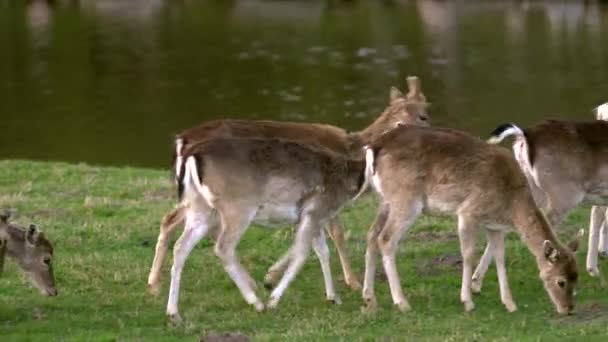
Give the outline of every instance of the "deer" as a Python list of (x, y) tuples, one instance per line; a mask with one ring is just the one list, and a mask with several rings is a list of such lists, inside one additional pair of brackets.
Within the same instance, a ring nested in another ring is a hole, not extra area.
[(5, 257), (13, 259), (19, 267), (27, 276), (34, 286), (43, 294), (49, 296), (56, 296), (58, 292), (56, 287), (52, 264), (53, 252), (53, 248), (51, 243), (42, 232), (38, 230), (37, 226), (32, 224), (27, 229), (9, 222), (10, 213), (2, 213), (0, 216), (0, 274), (2, 276)]
[[(604, 206), (596, 206), (592, 206), (589, 233), (590, 231), (587, 260), (587, 266), (588, 270), (591, 269), (590, 274), (595, 275), (599, 275), (599, 269), (597, 266), (597, 255), (608, 257), (608, 207)], [(599, 120), (608, 121), (608, 102), (599, 106), (595, 109), (597, 119)]]
[[(264, 120), (241, 120), (227, 119), (210, 121), (183, 131), (176, 136), (174, 162), (174, 174), (177, 175), (184, 159), (180, 154), (182, 148), (217, 137), (271, 137), (301, 142), (323, 147), (338, 153), (349, 155), (363, 159), (362, 148), (364, 142), (400, 124), (430, 125), (427, 111), (428, 103), (421, 89), (420, 79), (414, 75), (407, 78), (408, 91), (405, 95), (396, 88), (391, 86), (389, 104), (373, 123), (362, 131), (350, 133), (338, 127), (324, 124), (312, 123), (283, 122)], [(148, 292), (157, 296), (160, 291), (160, 273), (172, 234), (187, 217), (188, 207), (179, 203), (176, 208), (164, 216), (161, 223), (153, 261), (148, 278)], [(352, 289), (359, 290), (361, 286), (351, 267), (346, 251), (342, 221), (337, 216), (330, 219), (326, 228), (328, 234), (334, 242), (341, 263), (346, 285)], [(288, 265), (290, 250), (270, 267), (264, 279), (264, 285), (270, 289), (275, 284)], [(179, 182), (175, 181), (179, 188)]]
[[(606, 211), (601, 205), (608, 205), (608, 122), (604, 120), (608, 108), (605, 104), (597, 108), (598, 121), (578, 122), (547, 120), (525, 130), (511, 123), (499, 125), (491, 134), (488, 143), (497, 144), (510, 136), (514, 136), (513, 152), (520, 167), (525, 174), (534, 197), (553, 226), (560, 224), (570, 211), (581, 203), (589, 203), (594, 205), (592, 209), (586, 261), (586, 270), (592, 277), (600, 274), (598, 266), (598, 249), (604, 254), (608, 252), (608, 232), (604, 222)], [(473, 291), (480, 293), (485, 274), (493, 258), (487, 246), (473, 275)]]
[(463, 264), (460, 298), (466, 312), (474, 309), (471, 286), (475, 247), (475, 237), (479, 227), (483, 226), (496, 263), (501, 301), (509, 312), (516, 311), (517, 307), (509, 288), (505, 264), (504, 245), (505, 232), (514, 227), (536, 260), (541, 280), (558, 313), (570, 313), (574, 308), (573, 292), (577, 283), (578, 273), (575, 255), (582, 232), (567, 246), (560, 243), (543, 214), (538, 208), (528, 187), (526, 178), (511, 154), (506, 148), (489, 144), (464, 132), (448, 128), (408, 126), (402, 126), (385, 134), (366, 147), (366, 177), (381, 199), (376, 217), (368, 232), (365, 259), (365, 271), (362, 295), (365, 305), (363, 309), (372, 313), (377, 307), (374, 286), (377, 253), (381, 254), (384, 269), (388, 279), (393, 302), (400, 311), (407, 311), (412, 308), (403, 293), (397, 271), (395, 255), (399, 241), (421, 213), (450, 215), (457, 217), (457, 228)]
[[(267, 137), (217, 137), (184, 147), (179, 154), (183, 159), (177, 174), (179, 184), (178, 191), (181, 202), (187, 207), (185, 228), (175, 245), (167, 312), (168, 317), (176, 323), (182, 321), (177, 308), (182, 269), (186, 259), (196, 244), (208, 234), (215, 236), (215, 253), (220, 260), (226, 272), (240, 291), (245, 301), (259, 311), (277, 306), (280, 299), (303, 265), (312, 246), (320, 262), (328, 301), (340, 302), (335, 292), (329, 262), (329, 252), (322, 227), (336, 215), (345, 204), (358, 196), (365, 187), (365, 162), (363, 158), (356, 158), (307, 143)], [(240, 263), (236, 254), (236, 246), (252, 222), (270, 227), (276, 224), (296, 224), (297, 228), (285, 271), (277, 285), (272, 291), (268, 303), (264, 304), (255, 293), (256, 283)]]

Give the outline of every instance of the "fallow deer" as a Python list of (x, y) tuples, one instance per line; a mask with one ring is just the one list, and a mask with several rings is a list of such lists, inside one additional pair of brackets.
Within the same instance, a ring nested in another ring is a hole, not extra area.
[(237, 244), (252, 222), (267, 225), (282, 223), (298, 225), (287, 268), (278, 284), (271, 293), (268, 307), (275, 307), (286, 289), (305, 262), (312, 244), (321, 264), (328, 300), (338, 300), (333, 284), (329, 263), (329, 252), (322, 227), (337, 214), (340, 208), (359, 193), (364, 184), (365, 161), (309, 144), (273, 138), (248, 138), (218, 137), (184, 147), (180, 152), (183, 162), (178, 170), (179, 193), (183, 204), (188, 207), (186, 214), (186, 228), (174, 246), (174, 262), (171, 273), (171, 283), (167, 311), (168, 316), (175, 321), (179, 321), (178, 296), (183, 265), (188, 255), (196, 244), (209, 232), (216, 237), (215, 252), (222, 262), (226, 272), (238, 287), (245, 300), (259, 311), (266, 307), (255, 293), (255, 282), (239, 262), (236, 253)]
[[(588, 270), (591, 269), (590, 273), (593, 275), (599, 274), (599, 269), (597, 266), (597, 258), (598, 254), (608, 258), (608, 207), (604, 206), (592, 206), (589, 234), (589, 246), (587, 258), (587, 266)], [(604, 103), (596, 108), (596, 115), (598, 120), (608, 121), (608, 103)]]
[[(597, 205), (608, 205), (608, 122), (603, 120), (584, 122), (574, 122), (549, 120), (524, 130), (513, 124), (504, 124), (497, 127), (488, 139), (488, 143), (497, 144), (510, 135), (516, 136), (513, 145), (513, 152), (518, 163), (525, 174), (535, 199), (553, 226), (557, 226), (570, 211), (582, 202)], [(593, 276), (600, 275), (597, 265), (598, 249), (605, 253), (607, 249), (606, 228), (602, 228), (601, 240), (599, 235), (605, 211), (600, 207), (593, 207), (591, 217), (586, 266), (588, 273)], [(484, 276), (492, 259), (488, 245), (473, 275), (473, 291), (480, 292)], [(598, 106), (598, 118), (602, 118), (608, 106)]]
[[(324, 147), (341, 154), (346, 154), (363, 159), (362, 148), (364, 142), (400, 124), (429, 125), (429, 119), (426, 109), (428, 104), (421, 88), (420, 81), (416, 76), (407, 77), (408, 92), (405, 96), (396, 88), (391, 88), (389, 105), (372, 124), (361, 132), (349, 133), (338, 127), (320, 124), (268, 121), (236, 120), (216, 120), (188, 129), (176, 136), (175, 175), (183, 163), (183, 158), (180, 154), (181, 149), (196, 143), (219, 137), (268, 137), (300, 142)], [(187, 217), (187, 207), (180, 204), (162, 219), (153, 262), (148, 279), (149, 292), (156, 295), (160, 290), (160, 271), (166, 255), (169, 241), (173, 232)], [(346, 284), (353, 289), (360, 289), (360, 284), (352, 270), (347, 256), (342, 223), (337, 216), (329, 221), (327, 232), (334, 242), (340, 259)], [(289, 259), (289, 252), (271, 267), (265, 277), (265, 286), (273, 286), (287, 266)]]
[(52, 265), (53, 251), (52, 245), (46, 238), (43, 233), (39, 231), (35, 225), (31, 225), (26, 229), (14, 224), (9, 223), (10, 214), (4, 213), (0, 215), (0, 276), (2, 273), (5, 257), (16, 260), (15, 261), (19, 267), (28, 277), (35, 286), (44, 294), (50, 296), (56, 296), (58, 292), (56, 288)]
[(471, 292), (475, 237), (479, 226), (484, 226), (490, 246), (496, 260), (501, 299), (508, 311), (517, 310), (508, 285), (504, 256), (504, 236), (507, 229), (514, 227), (536, 259), (542, 281), (558, 312), (565, 313), (572, 311), (574, 306), (573, 293), (578, 277), (577, 266), (573, 250), (577, 249), (578, 239), (569, 248), (560, 243), (534, 201), (527, 184), (526, 178), (508, 149), (486, 143), (463, 132), (451, 129), (404, 126), (384, 135), (366, 149), (366, 174), (374, 188), (382, 196), (377, 216), (367, 236), (363, 298), (369, 311), (376, 307), (374, 287), (376, 253), (380, 250), (394, 303), (402, 311), (410, 310), (410, 306), (403, 294), (396, 268), (395, 257), (398, 242), (422, 211), (456, 216), (458, 220), (458, 232), (463, 263), (462, 280), (460, 297), (467, 312), (474, 308)]

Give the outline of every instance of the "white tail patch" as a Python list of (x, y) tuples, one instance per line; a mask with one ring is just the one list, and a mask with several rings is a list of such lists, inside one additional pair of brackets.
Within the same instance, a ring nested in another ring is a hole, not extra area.
[(195, 158), (191, 156), (186, 159), (185, 166), (185, 173), (183, 181), (184, 187), (184, 192), (188, 192), (189, 185), (194, 185), (197, 192), (204, 198), (207, 203), (211, 208), (215, 208), (213, 203), (215, 199), (215, 197), (210, 190), (209, 187), (200, 182), (199, 172), (197, 167)]
[(365, 174), (366, 172), (366, 183), (370, 184), (370, 179), (374, 188), (378, 193), (382, 194), (381, 186), (380, 181), (379, 175), (376, 173), (375, 164), (376, 163), (373, 149), (366, 145), (364, 148), (365, 149), (366, 169)]
[(368, 146), (364, 147), (366, 163), (364, 174), (364, 181), (361, 187), (356, 195), (352, 201), (356, 201), (367, 189), (369, 185), (369, 181), (372, 176), (374, 172), (373, 167), (374, 163), (374, 159), (373, 150)]
[(513, 124), (510, 124), (508, 128), (504, 130), (497, 136), (495, 135), (491, 137), (487, 140), (488, 143), (493, 144), (497, 144), (499, 143), (507, 137), (511, 135), (522, 136), (524, 136), (524, 132), (520, 128)]
[(183, 139), (179, 138), (175, 141), (176, 150), (175, 171), (176, 182), (179, 182), (180, 175), (180, 171), (182, 167), (183, 159), (182, 155)]
[(599, 120), (603, 120), (608, 121), (608, 102), (601, 105), (596, 108), (597, 118)]

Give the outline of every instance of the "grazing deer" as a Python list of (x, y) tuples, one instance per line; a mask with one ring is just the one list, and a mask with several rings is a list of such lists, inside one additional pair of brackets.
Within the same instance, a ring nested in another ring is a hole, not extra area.
[(18, 266), (24, 271), (35, 286), (44, 294), (50, 296), (56, 296), (57, 292), (52, 265), (53, 249), (51, 243), (47, 240), (42, 232), (38, 231), (35, 225), (30, 225), (27, 230), (18, 226), (8, 223), (10, 214), (0, 214), (0, 276), (2, 273), (5, 255), (15, 260)]
[[(608, 121), (574, 122), (549, 120), (524, 130), (513, 124), (504, 124), (497, 127), (488, 140), (489, 143), (496, 144), (509, 136), (514, 135), (513, 150), (516, 159), (526, 176), (535, 199), (544, 212), (552, 225), (557, 226), (571, 210), (581, 203), (588, 203), (596, 205), (608, 205)], [(588, 273), (593, 276), (600, 275), (597, 265), (598, 249), (606, 254), (608, 241), (606, 228), (602, 228), (601, 240), (599, 236), (605, 211), (599, 206), (592, 209), (586, 265)], [(478, 293), (481, 289), (484, 275), (493, 258), (487, 246), (485, 251), (473, 276), (473, 290)], [(602, 118), (603, 113), (600, 109), (608, 110), (608, 106), (604, 105), (598, 108), (598, 118)]]
[(560, 243), (534, 201), (524, 175), (508, 150), (498, 146), (490, 145), (463, 132), (450, 129), (403, 126), (384, 135), (366, 149), (366, 175), (375, 189), (382, 196), (377, 216), (367, 236), (363, 298), (369, 311), (377, 306), (374, 291), (375, 266), (376, 254), (380, 251), (394, 304), (403, 312), (411, 308), (403, 294), (396, 268), (395, 255), (399, 241), (421, 212), (455, 215), (458, 219), (458, 232), (463, 263), (462, 282), (460, 297), (467, 312), (474, 308), (471, 292), (471, 277), (473, 269), (475, 236), (479, 225), (484, 226), (490, 246), (496, 260), (501, 299), (508, 311), (517, 310), (508, 285), (504, 256), (504, 236), (509, 227), (514, 227), (536, 259), (542, 281), (558, 312), (565, 313), (573, 311), (573, 292), (578, 278), (577, 265), (573, 252), (577, 247), (577, 239), (568, 248)]
[(171, 272), (171, 281), (167, 313), (172, 320), (179, 321), (178, 296), (182, 269), (187, 257), (195, 245), (208, 233), (216, 236), (215, 252), (222, 262), (225, 270), (237, 286), (245, 300), (259, 311), (266, 307), (255, 293), (255, 282), (240, 263), (236, 254), (237, 244), (252, 222), (264, 225), (283, 224), (298, 224), (287, 268), (278, 284), (271, 293), (268, 307), (275, 307), (286, 289), (305, 262), (312, 245), (320, 261), (325, 283), (327, 299), (333, 301), (339, 300), (335, 292), (329, 264), (329, 252), (322, 227), (337, 214), (341, 207), (360, 192), (364, 184), (365, 161), (309, 144), (272, 138), (248, 138), (218, 137), (183, 148), (180, 152), (183, 162), (178, 170), (179, 194), (182, 202), (188, 209), (186, 213), (186, 228), (174, 246), (174, 262)]
[[(214, 120), (184, 131), (178, 135), (176, 140), (175, 173), (177, 175), (184, 159), (180, 154), (182, 149), (196, 143), (219, 137), (261, 137), (276, 138), (320, 146), (342, 154), (347, 154), (363, 159), (362, 149), (364, 142), (400, 124), (429, 125), (429, 119), (426, 109), (428, 104), (421, 90), (420, 80), (413, 76), (407, 78), (409, 91), (405, 96), (396, 88), (391, 88), (389, 105), (371, 125), (361, 132), (349, 133), (338, 127), (320, 124), (268, 121), (234, 120)], [(148, 280), (148, 291), (156, 296), (160, 290), (160, 271), (166, 255), (169, 241), (173, 232), (186, 219), (188, 208), (181, 203), (162, 220), (154, 258)], [(346, 252), (343, 229), (340, 219), (336, 216), (330, 220), (326, 230), (334, 242), (340, 259), (346, 284), (353, 289), (360, 289), (361, 285), (352, 271)], [(271, 287), (276, 282), (287, 266), (290, 251), (269, 269), (265, 277), (265, 285)]]

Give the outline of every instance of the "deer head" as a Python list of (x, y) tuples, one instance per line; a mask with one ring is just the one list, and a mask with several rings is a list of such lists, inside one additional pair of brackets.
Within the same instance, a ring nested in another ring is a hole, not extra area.
[(421, 90), (421, 86), (419, 78), (415, 76), (411, 76), (407, 78), (408, 92), (405, 96), (400, 90), (395, 87), (390, 87), (389, 98), (389, 104), (380, 115), (364, 132), (367, 137), (372, 139), (401, 125), (411, 125), (430, 126), (430, 119), (427, 113), (427, 109), (429, 104)]
[(569, 243), (567, 247), (559, 247), (547, 239), (543, 242), (544, 256), (546, 263), (544, 267), (541, 267), (541, 272), (540, 276), (544, 284), (544, 286), (555, 306), (559, 314), (568, 314), (572, 312), (574, 308), (574, 291), (578, 278), (578, 274), (575, 255), (574, 254), (577, 250), (581, 239), (584, 234), (584, 230), (582, 228), (577, 234), (574, 240)]
[(36, 226), (32, 224), (26, 229), (8, 223), (9, 215), (3, 213), (0, 217), (0, 271), (3, 260), (3, 253), (15, 260), (20, 269), (24, 272), (35, 286), (44, 294), (49, 296), (53, 296), (57, 295), (57, 291), (52, 267), (53, 249), (52, 245), (45, 237), (43, 233), (38, 230)]

